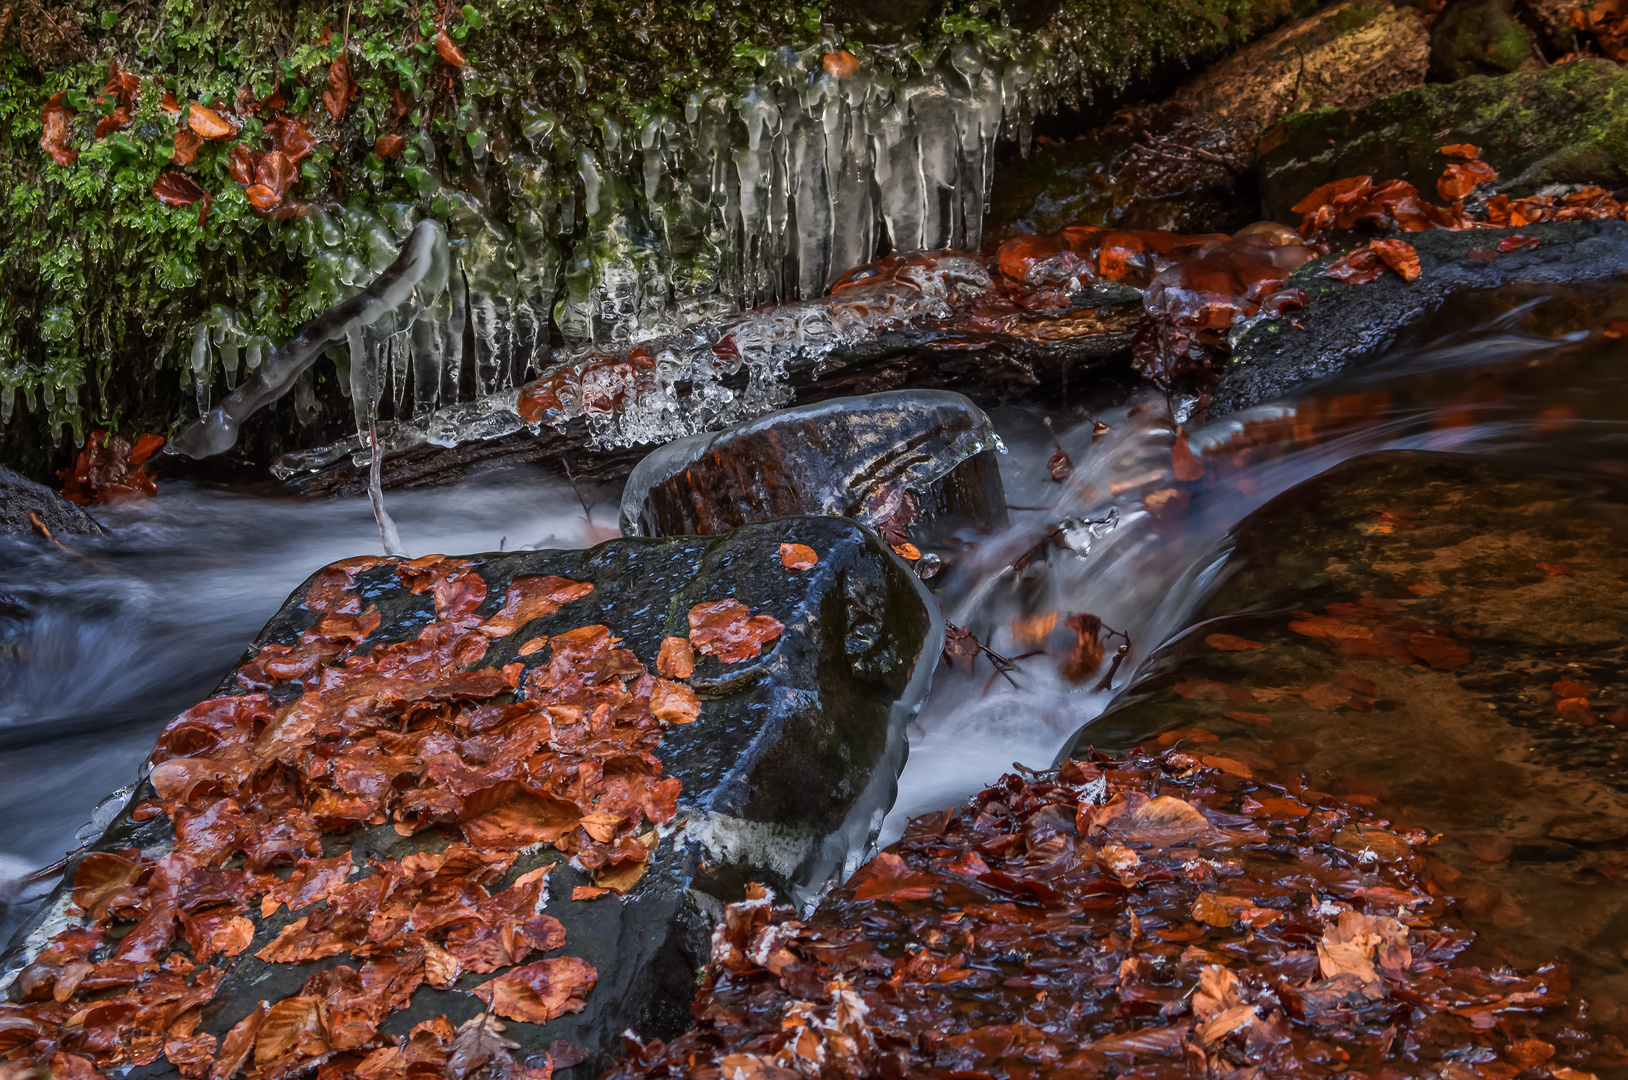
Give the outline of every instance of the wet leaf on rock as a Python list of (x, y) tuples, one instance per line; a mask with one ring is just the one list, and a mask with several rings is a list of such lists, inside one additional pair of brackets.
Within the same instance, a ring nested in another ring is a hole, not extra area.
[(689, 612), (690, 640), (695, 651), (727, 663), (741, 662), (759, 656), (763, 646), (777, 639), (784, 630), (784, 625), (770, 615), (751, 615), (744, 604), (734, 598), (700, 603), (692, 607)]
[(811, 547), (801, 544), (786, 542), (782, 542), (779, 547), (780, 560), (785, 568), (794, 571), (803, 571), (813, 568), (818, 562), (818, 555)]

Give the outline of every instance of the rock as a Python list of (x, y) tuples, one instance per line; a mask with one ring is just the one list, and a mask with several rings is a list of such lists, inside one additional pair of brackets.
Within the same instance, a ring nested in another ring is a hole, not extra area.
[[(922, 701), (942, 641), (942, 623), (917, 579), (869, 533), (855, 523), (832, 518), (779, 519), (718, 537), (616, 540), (590, 550), (470, 556), (402, 565), (393, 559), (348, 560), (296, 592), (256, 640), (260, 655), (240, 671), (258, 687), (272, 681), (270, 708), (307, 699), (298, 682), (278, 682), (280, 649), (321, 617), (325, 634), (366, 630), (367, 615), (343, 614), (366, 604), (382, 616), (372, 650), (439, 639), (460, 658), (449, 667), (415, 673), (344, 720), (320, 701), (324, 737), (283, 735), (290, 712), (279, 712), (254, 745), (286, 746), (282, 760), (252, 783), (280, 792), (278, 775), (300, 775), (312, 815), (360, 816), (380, 806), (360, 827), (321, 835), (324, 857), (351, 855), (366, 880), (370, 857), (392, 866), (412, 854), (441, 852), (452, 839), (520, 858), (489, 889), (494, 893), (520, 874), (555, 863), (543, 912), (563, 925), (564, 949), (539, 945), (555, 957), (578, 957), (598, 973), (584, 1006), (543, 1023), (509, 1022), (505, 1036), (541, 1064), (540, 1054), (561, 1040), (586, 1050), (584, 1064), (559, 1076), (591, 1077), (620, 1048), (623, 1031), (669, 1037), (687, 1026), (697, 968), (706, 960), (712, 924), (748, 881), (765, 882), (779, 897), (804, 906), (860, 861), (890, 803), (905, 753), (904, 726)], [(224, 807), (213, 762), (225, 753), (198, 720), (167, 728), (160, 765), (93, 850), (164, 851), (176, 836), (165, 813), (141, 822), (160, 783), (167, 812), (192, 822), (180, 849), (195, 858), (201, 812), (245, 822), (225, 845), (240, 844), (264, 861), (270, 835), (302, 836), (313, 820), (297, 809), (265, 810), (270, 824), (253, 825)], [(224, 982), (203, 1014), (202, 1031), (221, 1037), (262, 1000), (276, 1004), (336, 964), (361, 966), (353, 954), (294, 964), (256, 957), (297, 914), (286, 909), (262, 918), (259, 903), (245, 911), (253, 939), (224, 967)], [(360, 810), (313, 764), (354, 743), (353, 726), (391, 748), (383, 757), (344, 758), (346, 770), (376, 761), (399, 773), (393, 786), (344, 789), (370, 792)], [(482, 1001), (466, 993), (422, 986), (406, 1008), (394, 1009), (381, 1031), (403, 1036), (417, 1023), (444, 1014), (456, 1025), (481, 1013)], [(553, 704), (544, 714), (507, 704), (510, 686), (525, 687), (521, 700), (567, 701), (547, 686), (549, 663), (589, 681), (577, 692), (623, 703), (610, 709)], [(599, 661), (559, 660), (577, 645), (537, 649), (536, 639), (605, 624), (630, 653), (599, 652)], [(5, 971), (59, 929), (77, 868), (14, 943)], [(690, 610), (702, 602), (738, 600), (742, 617), (706, 638)], [(514, 581), (554, 575), (595, 587), (581, 592), (548, 584), (549, 606), (526, 607)], [(625, 743), (643, 708), (660, 712), (659, 743)], [(819, 560), (807, 569), (788, 570), (779, 555), (782, 542), (806, 544)], [(473, 917), (467, 909), (435, 918), (414, 907), (412, 934), (439, 934), (429, 928)], [(321, 661), (309, 685), (346, 678), (336, 660)], [(195, 871), (194, 884), (231, 885), (230, 871)], [(522, 715), (547, 717), (547, 733), (522, 737)], [(371, 709), (405, 709), (399, 721), (357, 721)], [(529, 829), (567, 812), (563, 837)], [(163, 1059), (128, 1074), (141, 1077), (174, 1075)], [(574, 899), (575, 889), (596, 884), (627, 892)], [(11, 984), (14, 998), (40, 982), (42, 968)], [(651, 809), (676, 780), (676, 811)], [(245, 796), (244, 816), (280, 795)], [(491, 787), (493, 775), (515, 776), (530, 787)], [(462, 991), (487, 982), (489, 974), (467, 974), (456, 985)], [(640, 673), (660, 669), (676, 683), (651, 683)], [(694, 670), (663, 642), (677, 636)], [(386, 672), (368, 659), (350, 661), (350, 669)], [(242, 694), (235, 677), (222, 681), (220, 694)], [(650, 849), (641, 877), (637, 853), (623, 844)], [(606, 862), (606, 851), (631, 854), (633, 862)], [(486, 594), (472, 616), (463, 598)], [(632, 699), (614, 688), (636, 677)], [(579, 800), (597, 799), (592, 820)]]
[(916, 524), (923, 528), (969, 523), (986, 533), (1006, 526), (1007, 514), (996, 455), (1001, 445), (986, 414), (961, 395), (942, 391), (894, 391), (783, 410), (721, 432), (683, 438), (652, 453), (635, 468), (624, 491), (621, 514), (623, 535), (718, 534), (748, 523), (777, 517), (816, 514), (851, 517), (878, 528), (906, 490), (917, 500)]
[[(1348, 285), (1320, 275), (1332, 257), (1312, 261), (1289, 278), (1289, 287), (1302, 289), (1309, 298), (1308, 307), (1285, 318), (1256, 323), (1245, 330), (1214, 393), (1209, 415), (1218, 416), (1278, 398), (1296, 386), (1369, 361), (1436, 310), (1452, 294), (1519, 283), (1577, 283), (1614, 280), (1628, 261), (1628, 223), (1606, 221), (1534, 224), (1518, 230), (1437, 231), (1406, 234), (1419, 255), (1422, 272), (1411, 284), (1390, 272), (1366, 284)], [(1538, 246), (1497, 254), (1500, 239), (1515, 234), (1539, 238)], [(1471, 251), (1491, 258), (1471, 257)]]
[(1306, 110), (1328, 108), (1358, 109), (1384, 96), (1421, 85), (1425, 76), (1428, 37), (1415, 11), (1378, 0), (1347, 0), (1273, 32), (1215, 65), (1175, 92), (1170, 101), (1180, 108), (1246, 123), (1254, 135), (1285, 116)]
[(1474, 75), (1499, 75), (1542, 67), (1533, 33), (1515, 17), (1512, 0), (1453, 0), (1439, 16), (1430, 33), (1430, 77), (1437, 82), (1451, 82)]
[(1496, 77), (1475, 76), (1450, 84), (1432, 84), (1394, 94), (1357, 110), (1325, 109), (1292, 115), (1261, 135), (1260, 190), (1267, 218), (1291, 222), (1296, 216), (1288, 209), (1316, 187), (1344, 177), (1367, 174), (1378, 180), (1404, 179), (1431, 197), (1446, 160), (1437, 152), (1441, 145), (1472, 143), (1500, 174), (1487, 193), (1531, 194), (1550, 184), (1595, 184), (1611, 190), (1628, 182), (1628, 72), (1606, 60), (1584, 58), (1536, 72), (1522, 72)]
[(1220, 757), (1249, 768), (1292, 768), (1334, 796), (1359, 796), (1394, 809), (1393, 829), (1420, 829), (1443, 868), (1437, 878), (1486, 954), (1569, 964), (1573, 989), (1582, 996), (1628, 990), (1618, 956), (1628, 899), (1617, 883), (1628, 858), (1612, 843), (1628, 833), (1628, 654), (1620, 628), (1628, 612), (1620, 582), (1628, 579), (1628, 505), (1606, 462), (1537, 469), (1493, 459), (1441, 453), (1385, 452), (1354, 458), (1280, 495), (1233, 529), (1216, 588), (1197, 603), (1184, 633), (1154, 655), (1112, 707), (1069, 742), (1062, 755), (1078, 757), (1089, 744), (1108, 751), (1157, 739), (1213, 763)]
[(42, 536), (42, 530), (51, 535), (97, 535), (105, 531), (91, 516), (42, 485), (23, 478), (0, 465), (0, 534), (10, 534)]
[(1328, 107), (1359, 108), (1378, 98), (1423, 83), (1427, 59), (1427, 33), (1413, 10), (1377, 0), (1350, 0), (1286, 25), (1207, 69), (1161, 104), (1133, 111), (1125, 120), (1067, 142), (1046, 141), (1027, 158), (997, 167), (984, 233), (987, 250), (1021, 233), (1051, 233), (1075, 222), (1188, 232), (1233, 231), (1254, 219), (1256, 195), (1250, 179), (1260, 130), (1295, 111)]

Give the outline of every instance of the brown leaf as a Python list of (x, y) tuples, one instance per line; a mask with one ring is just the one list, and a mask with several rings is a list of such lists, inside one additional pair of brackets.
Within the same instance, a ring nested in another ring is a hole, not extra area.
[(436, 48), (442, 59), (455, 68), (461, 68), (466, 65), (466, 60), (459, 47), (443, 29), (438, 29), (435, 41)]
[(391, 159), (401, 156), (406, 147), (406, 140), (401, 134), (380, 134), (374, 145), (373, 151), (376, 156), (382, 159)]
[(205, 140), (190, 128), (178, 130), (173, 139), (172, 162), (177, 165), (184, 165), (189, 164), (195, 160), (199, 149)]
[(332, 118), (337, 122), (344, 116), (352, 99), (357, 95), (358, 90), (352, 78), (351, 66), (347, 50), (342, 50), (331, 64), (328, 73), (328, 79), (322, 95), (324, 106)]
[(688, 679), (694, 672), (694, 650), (688, 637), (670, 637), (663, 638), (659, 651), (656, 664), (658, 674), (669, 679)]
[(1263, 647), (1262, 643), (1253, 641), (1236, 635), (1223, 633), (1214, 633), (1205, 637), (1205, 643), (1213, 648), (1224, 651), (1246, 651), (1259, 649)]
[(1073, 475), (1074, 467), (1071, 459), (1063, 449), (1059, 446), (1048, 459), (1047, 468), (1052, 480), (1059, 483)]
[(1463, 160), (1475, 160), (1479, 158), (1480, 149), (1472, 144), (1461, 143), (1445, 145), (1439, 148), (1440, 152), (1446, 157)]
[(63, 92), (57, 92), (40, 111), (43, 130), (39, 145), (60, 166), (72, 165), (79, 155), (79, 151), (69, 148), (73, 138), (72, 121), (78, 113), (63, 103)]
[(1100, 618), (1092, 614), (1081, 613), (1068, 616), (1065, 625), (1075, 632), (1076, 640), (1061, 669), (1062, 676), (1071, 683), (1082, 683), (1091, 677), (1101, 665), (1105, 654), (1105, 647), (1101, 639), (1102, 624)]
[(1541, 243), (1541, 238), (1517, 234), (1502, 238), (1496, 247), (1499, 252), (1506, 253), (1524, 248), (1534, 248)]
[(173, 170), (167, 170), (159, 173), (152, 186), (152, 194), (162, 203), (173, 206), (189, 206), (210, 198), (209, 193), (202, 188), (190, 177), (183, 173)]
[(1416, 250), (1404, 241), (1393, 239), (1377, 239), (1370, 242), (1369, 246), (1387, 266), (1409, 282), (1414, 280), (1421, 274), (1421, 265)]
[(597, 971), (583, 960), (571, 957), (544, 960), (516, 968), (502, 976), (475, 987), (472, 992), (501, 1017), (522, 1022), (541, 1024), (567, 1013), (580, 1011), (585, 1006), (585, 998), (597, 981)]
[(980, 650), (976, 637), (969, 631), (953, 625), (945, 625), (945, 644), (942, 651), (943, 658), (953, 668), (971, 670)]
[(857, 58), (851, 53), (843, 49), (838, 49), (833, 52), (825, 54), (822, 59), (822, 68), (826, 73), (839, 80), (850, 78), (859, 71), (860, 64)]
[(757, 657), (765, 644), (778, 638), (784, 630), (783, 624), (769, 615), (752, 616), (744, 604), (734, 599), (698, 603), (689, 611), (690, 639), (696, 651), (726, 663), (739, 662)]
[(297, 179), (296, 169), (292, 161), (284, 154), (278, 151), (272, 151), (262, 156), (255, 168), (255, 182), (273, 192), (280, 199), (285, 195)]
[(782, 564), (787, 570), (802, 571), (813, 568), (818, 562), (818, 556), (814, 549), (806, 545), (786, 542), (781, 542), (779, 549), (780, 557)]
[(1172, 453), (1173, 478), (1179, 482), (1191, 482), (1200, 479), (1204, 474), (1204, 465), (1191, 449), (1185, 432), (1178, 432), (1175, 441)]
[(1450, 203), (1461, 200), (1480, 184), (1495, 182), (1498, 177), (1497, 172), (1484, 161), (1471, 160), (1449, 162), (1437, 183), (1438, 194)]
[(234, 131), (232, 124), (221, 114), (198, 103), (194, 103), (189, 106), (187, 116), (187, 126), (201, 138), (211, 140), (229, 137)]
[(624, 895), (631, 891), (649, 867), (649, 863), (628, 861), (616, 864), (600, 872), (595, 878), (595, 886), (612, 891), (620, 895)]
[(1194, 919), (1211, 926), (1226, 928), (1241, 923), (1257, 928), (1266, 926), (1283, 916), (1284, 912), (1258, 906), (1250, 898), (1220, 895), (1206, 892), (1201, 894), (1193, 905), (1191, 913)]
[(690, 687), (679, 683), (658, 679), (652, 688), (650, 698), (650, 712), (658, 719), (677, 724), (686, 724), (699, 720), (700, 706), (696, 694)]

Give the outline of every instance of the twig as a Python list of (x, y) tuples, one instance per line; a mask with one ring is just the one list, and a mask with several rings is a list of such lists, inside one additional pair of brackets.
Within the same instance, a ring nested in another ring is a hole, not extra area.
[(561, 460), (566, 476), (575, 495), (584, 512), (585, 519), (591, 526), (591, 511), (572, 474), (567, 459), (562, 455)]
[(28, 517), (38, 532), (45, 538), (66, 554), (72, 555), (76, 553), (54, 537), (48, 527), (43, 523), (34, 510), (28, 510)]
[(1118, 637), (1122, 638), (1124, 643), (1117, 648), (1108, 670), (1103, 677), (1093, 688), (1093, 693), (1111, 689), (1112, 681), (1132, 646), (1131, 640), (1127, 632), (1112, 629), (1104, 626), (1104, 638)]

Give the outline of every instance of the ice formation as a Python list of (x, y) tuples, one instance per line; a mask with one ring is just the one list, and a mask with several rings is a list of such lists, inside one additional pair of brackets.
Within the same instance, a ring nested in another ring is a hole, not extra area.
[[(740, 369), (734, 358), (707, 359), (701, 344), (729, 313), (776, 301), (811, 301), (843, 271), (886, 250), (977, 249), (1000, 126), (1031, 115), (1032, 67), (965, 42), (937, 50), (873, 49), (861, 57), (822, 48), (782, 49), (765, 58), (759, 80), (738, 93), (704, 86), (689, 95), (680, 115), (656, 111), (632, 120), (602, 114), (591, 142), (572, 142), (548, 111), (522, 105), (524, 140), (487, 140), (477, 126), (469, 132), (476, 175), (459, 189), (434, 181), (423, 202), (445, 221), (449, 265), (433, 316), (372, 325), (344, 300), (276, 350), (245, 332), (232, 311), (216, 307), (198, 324), (191, 357), (202, 419), (174, 447), (196, 457), (232, 445), (243, 416), (292, 388), (301, 419), (312, 412), (312, 388), (296, 377), (326, 350), (351, 385), (381, 397), (377, 418), (396, 421), (380, 434), (387, 445), (489, 436), (513, 429), (514, 391), (552, 360), (591, 366), (594, 355), (660, 339), (669, 344), (650, 350), (669, 385), (713, 376), (694, 367)], [(410, 249), (415, 208), (400, 205), (379, 216), (360, 210), (314, 211), (290, 225), (289, 244), (310, 260), (313, 295), (340, 295), (401, 277), (392, 261), (398, 242)], [(835, 332), (816, 305), (786, 315), (775, 330), (737, 335), (756, 412), (784, 403), (772, 384), (804, 317), (821, 324), (815, 334)], [(720, 386), (699, 389), (697, 423), (599, 434), (616, 443), (669, 437), (756, 414)], [(354, 324), (343, 342), (315, 338)], [(425, 164), (435, 166), (433, 146), (421, 139)], [(553, 335), (565, 345), (561, 356), (550, 355)], [(286, 374), (263, 378), (262, 364)]]

